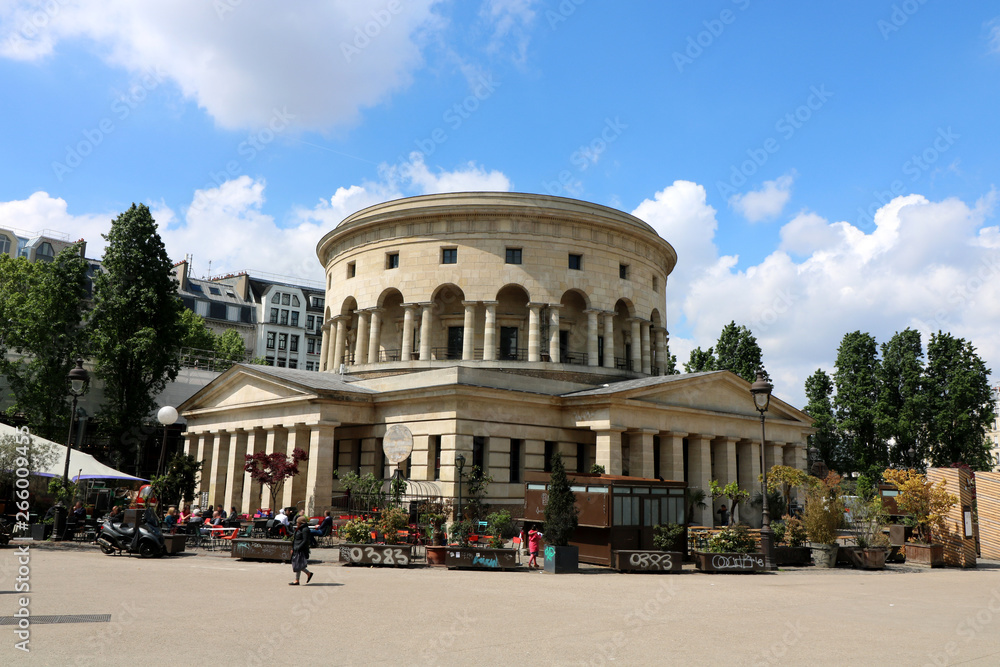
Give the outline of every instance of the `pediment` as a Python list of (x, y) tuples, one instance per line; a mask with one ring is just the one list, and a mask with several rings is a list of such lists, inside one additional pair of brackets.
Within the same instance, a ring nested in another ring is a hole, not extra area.
[(238, 369), (230, 373), (224, 374), (212, 382), (181, 406), (182, 410), (195, 410), (256, 405), (283, 399), (314, 396), (315, 392), (271, 377), (254, 375), (242, 369)]

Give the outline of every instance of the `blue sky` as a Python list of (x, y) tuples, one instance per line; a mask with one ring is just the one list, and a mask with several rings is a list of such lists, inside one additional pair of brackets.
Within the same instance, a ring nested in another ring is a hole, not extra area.
[(694, 345), (711, 346), (723, 325), (733, 319), (755, 330), (780, 393), (801, 404), (803, 379), (818, 367), (831, 370), (841, 335), (860, 327), (885, 342), (897, 329), (946, 330), (973, 340), (992, 368), (1000, 362), (996, 184), (1000, 170), (1000, 9), (993, 3), (928, 0), (771, 4), (747, 0), (691, 3), (501, 0), (475, 2), (364, 0), (279, 7), (235, 0), (129, 2), (125, 0), (12, 0), (0, 8), (0, 109), (6, 130), (0, 138), (0, 225), (25, 230), (55, 229), (87, 240), (90, 256), (99, 256), (110, 220), (136, 200), (153, 207), (172, 258), (193, 254), (196, 273), (257, 269), (315, 279), (323, 275), (313, 252), (320, 235), (352, 211), (385, 199), (445, 190), (498, 189), (566, 195), (613, 206), (641, 216), (675, 246), (680, 257), (667, 292), (671, 348), (683, 362)]

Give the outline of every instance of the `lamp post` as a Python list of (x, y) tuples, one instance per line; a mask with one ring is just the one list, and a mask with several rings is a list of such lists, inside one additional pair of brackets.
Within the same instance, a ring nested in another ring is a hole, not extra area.
[(907, 452), (908, 457), (911, 468), (916, 468), (916, 451), (912, 446)]
[(462, 521), (462, 487), (463, 471), (466, 459), (463, 454), (459, 453), (455, 459), (458, 471), (458, 506), (456, 515), (459, 522)]
[(157, 419), (163, 426), (163, 434), (160, 454), (157, 469), (157, 475), (162, 475), (165, 463), (166, 443), (168, 426), (175, 423), (178, 417), (177, 410), (171, 406), (163, 406), (157, 413)]
[(762, 490), (762, 512), (761, 545), (764, 556), (765, 570), (775, 570), (773, 533), (770, 524), (770, 518), (767, 488), (767, 472), (764, 453), (766, 445), (765, 432), (765, 414), (768, 409), (773, 385), (766, 380), (762, 371), (757, 370), (756, 380), (751, 386), (750, 390), (756, 408), (760, 414), (761, 430), (761, 448)]
[[(72, 398), (71, 416), (66, 445), (66, 452), (64, 466), (63, 487), (68, 486), (68, 478), (74, 420), (76, 418), (78, 398), (86, 392), (89, 381), (89, 374), (83, 367), (83, 361), (80, 357), (76, 359), (76, 367), (70, 370), (67, 377), (69, 385), (69, 393)], [(65, 527), (67, 508), (56, 511), (54, 524), (54, 539), (61, 541)]]

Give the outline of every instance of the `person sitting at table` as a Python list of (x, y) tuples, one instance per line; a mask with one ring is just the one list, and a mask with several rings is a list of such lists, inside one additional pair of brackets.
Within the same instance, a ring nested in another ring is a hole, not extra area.
[(124, 520), (124, 516), (119, 505), (114, 505), (106, 518), (111, 523), (116, 524), (121, 522)]
[(219, 512), (222, 519), (225, 520), (228, 518), (227, 513), (224, 508), (220, 505), (218, 509)]
[(172, 534), (175, 532), (178, 520), (177, 511), (176, 507), (170, 506), (163, 520), (163, 531)]
[(210, 524), (214, 526), (221, 526), (223, 522), (223, 518), (220, 511), (216, 510), (213, 514)]
[(315, 527), (310, 527), (310, 531), (313, 536), (319, 536), (328, 535), (332, 529), (333, 520), (331, 515), (331, 511), (327, 510), (321, 523)]
[(278, 514), (274, 517), (276, 521), (282, 525), (285, 529), (287, 533), (289, 522), (289, 518), (285, 513), (284, 509), (279, 509)]
[(178, 515), (178, 523), (181, 524), (187, 523), (192, 513), (191, 512), (190, 505), (186, 503), (181, 510)]

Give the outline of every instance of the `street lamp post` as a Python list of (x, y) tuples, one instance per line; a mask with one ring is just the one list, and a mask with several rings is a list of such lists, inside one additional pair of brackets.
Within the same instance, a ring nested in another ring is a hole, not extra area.
[(758, 370), (755, 381), (750, 389), (756, 408), (760, 414), (761, 430), (761, 448), (760, 452), (762, 476), (762, 512), (761, 545), (764, 556), (765, 570), (775, 570), (773, 533), (770, 524), (770, 518), (767, 488), (767, 472), (764, 453), (766, 445), (765, 426), (765, 414), (768, 409), (773, 385), (767, 381), (762, 371)]
[[(89, 374), (83, 367), (83, 361), (80, 357), (76, 359), (76, 367), (69, 371), (67, 378), (69, 385), (69, 393), (72, 398), (71, 414), (66, 446), (63, 481), (63, 488), (68, 487), (68, 478), (74, 420), (76, 418), (78, 398), (86, 392), (89, 381)], [(57, 508), (54, 524), (54, 539), (61, 541), (65, 527), (67, 508), (62, 508), (61, 512)]]
[(173, 406), (164, 406), (158, 411), (157, 416), (158, 421), (163, 425), (163, 434), (160, 454), (157, 469), (157, 475), (162, 475), (164, 470), (165, 460), (167, 434), (168, 426), (175, 423), (178, 417), (178, 412)]
[(458, 472), (458, 506), (456, 515), (458, 522), (462, 521), (462, 487), (463, 471), (466, 459), (463, 454), (459, 453), (455, 458)]

